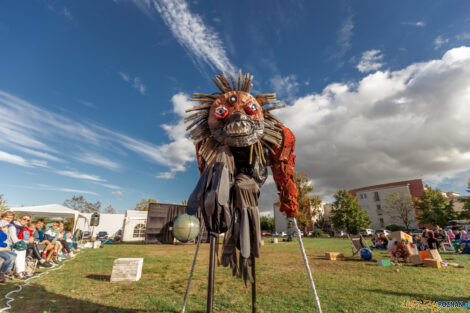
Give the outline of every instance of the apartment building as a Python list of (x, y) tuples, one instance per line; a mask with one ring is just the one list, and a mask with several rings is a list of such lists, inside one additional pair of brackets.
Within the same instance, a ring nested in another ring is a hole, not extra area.
[[(390, 224), (394, 224), (403, 225), (400, 222), (392, 220), (389, 215), (385, 214), (384, 209), (386, 206), (386, 200), (389, 195), (401, 191), (405, 195), (410, 195), (414, 198), (422, 199), (423, 195), (424, 187), (421, 179), (417, 179), (413, 180), (402, 181), (378, 185), (370, 186), (350, 190), (348, 191), (356, 197), (361, 207), (367, 211), (372, 221), (371, 227), (374, 229), (383, 229)], [(418, 228), (418, 223), (416, 222), (411, 225), (411, 228)], [(419, 213), (415, 210), (414, 214), (415, 220)]]

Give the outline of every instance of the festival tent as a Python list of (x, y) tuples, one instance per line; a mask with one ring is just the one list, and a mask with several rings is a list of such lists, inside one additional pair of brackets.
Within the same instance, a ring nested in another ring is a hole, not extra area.
[(57, 217), (66, 218), (74, 218), (74, 232), (76, 227), (78, 218), (82, 218), (87, 219), (83, 214), (78, 211), (72, 209), (58, 204), (51, 204), (49, 205), (31, 206), (19, 207), (11, 208), (10, 211), (19, 213), (28, 214), (34, 216), (46, 217), (51, 218)]

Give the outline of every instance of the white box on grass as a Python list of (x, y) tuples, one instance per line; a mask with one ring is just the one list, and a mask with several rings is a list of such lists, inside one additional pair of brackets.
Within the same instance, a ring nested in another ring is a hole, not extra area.
[(140, 280), (142, 272), (143, 262), (143, 258), (118, 258), (113, 263), (113, 267), (110, 282), (131, 282)]

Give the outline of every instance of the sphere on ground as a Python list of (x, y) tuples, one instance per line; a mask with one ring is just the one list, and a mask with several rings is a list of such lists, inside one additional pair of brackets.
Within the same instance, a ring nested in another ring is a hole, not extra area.
[(373, 255), (371, 250), (367, 248), (362, 248), (359, 252), (359, 254), (362, 260), (368, 261), (372, 259)]
[(200, 223), (198, 219), (193, 215), (183, 214), (178, 217), (175, 221), (173, 225), (173, 236), (178, 240), (182, 242), (186, 242), (194, 240), (198, 236), (200, 229)]

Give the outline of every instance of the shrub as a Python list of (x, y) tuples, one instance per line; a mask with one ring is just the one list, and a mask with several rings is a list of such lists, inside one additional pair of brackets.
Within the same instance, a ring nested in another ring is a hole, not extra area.
[(321, 229), (317, 228), (315, 229), (314, 229), (311, 235), (312, 237), (319, 238), (323, 236), (323, 231)]
[(404, 231), (406, 230), (405, 226), (398, 225), (394, 224), (390, 224), (385, 227), (385, 229), (391, 231), (391, 232), (398, 231)]

